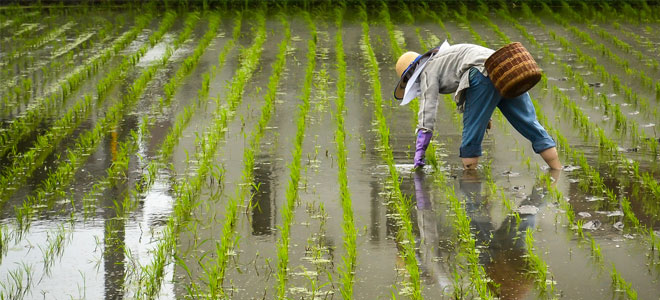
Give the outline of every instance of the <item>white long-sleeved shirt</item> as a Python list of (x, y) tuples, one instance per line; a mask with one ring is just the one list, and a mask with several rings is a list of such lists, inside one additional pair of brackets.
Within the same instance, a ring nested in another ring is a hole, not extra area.
[(420, 85), (422, 92), (421, 97), (422, 103), (429, 103), (436, 102), (440, 93), (445, 94), (454, 93), (454, 99), (460, 111), (463, 111), (464, 98), (462, 96), (464, 90), (470, 87), (468, 70), (472, 67), (476, 68), (486, 76), (488, 75), (484, 65), (485, 61), (496, 51), (478, 45), (470, 44), (455, 44), (439, 52), (429, 60), (424, 69), (420, 75)]

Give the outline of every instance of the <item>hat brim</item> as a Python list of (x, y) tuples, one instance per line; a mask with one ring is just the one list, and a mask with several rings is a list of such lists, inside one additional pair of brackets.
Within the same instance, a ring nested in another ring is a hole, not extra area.
[(400, 100), (404, 99), (405, 90), (408, 83), (419, 64), (422, 58), (428, 57), (438, 52), (439, 48), (440, 47), (436, 47), (423, 54), (418, 56), (406, 69), (402, 74), (396, 86), (394, 91), (394, 95), (395, 99)]
[(424, 55), (420, 55), (414, 60), (410, 64), (402, 74), (395, 88), (394, 95), (395, 99), (399, 100), (403, 99), (405, 93), (405, 89), (410, 78), (414, 72), (420, 60)]

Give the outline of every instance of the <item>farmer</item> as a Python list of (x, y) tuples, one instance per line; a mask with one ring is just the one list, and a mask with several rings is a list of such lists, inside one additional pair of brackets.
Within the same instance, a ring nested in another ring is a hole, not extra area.
[(425, 165), (424, 156), (434, 131), (439, 94), (455, 93), (453, 98), (463, 116), (463, 127), (460, 154), (464, 168), (473, 169), (477, 167), (479, 158), (482, 154), (481, 146), (488, 124), (496, 106), (517, 131), (530, 141), (535, 152), (540, 154), (551, 169), (560, 169), (561, 165), (556, 149), (556, 144), (537, 120), (534, 107), (527, 92), (515, 98), (505, 99), (501, 96), (489, 78), (484, 63), (495, 50), (472, 44), (462, 44), (450, 45), (446, 42), (423, 55), (413, 52), (405, 52), (396, 63), (396, 74), (401, 78), (395, 89), (395, 98), (403, 99), (401, 106), (419, 95), (421, 103), (418, 115), (416, 149), (414, 159), (414, 167), (421, 167)]

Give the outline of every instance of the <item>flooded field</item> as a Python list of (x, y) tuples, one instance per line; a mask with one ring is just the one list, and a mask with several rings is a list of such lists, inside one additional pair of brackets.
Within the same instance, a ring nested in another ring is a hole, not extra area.
[[(395, 3), (283, 5), (209, 6), (162, 6), (155, 3), (111, 6), (0, 7), (0, 299), (547, 299), (660, 299), (660, 131), (660, 51), (660, 7), (634, 2), (526, 4)], [(497, 109), (483, 144), (485, 154), (477, 170), (463, 170), (459, 155), (463, 119), (450, 95), (440, 98), (436, 127), (423, 170), (412, 169), (418, 101), (402, 107), (393, 97), (395, 60), (405, 51), (425, 52), (446, 39), (451, 43), (473, 43), (496, 49), (515, 40), (524, 44), (544, 71), (542, 80), (530, 91), (539, 120), (557, 142), (564, 170), (552, 172)]]

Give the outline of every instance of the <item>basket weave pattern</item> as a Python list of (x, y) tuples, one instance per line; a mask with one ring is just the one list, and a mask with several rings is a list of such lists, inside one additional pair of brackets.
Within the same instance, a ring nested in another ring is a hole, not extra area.
[(494, 53), (486, 60), (485, 65), (488, 75), (498, 91), (504, 98), (514, 98), (524, 93), (533, 87), (541, 78), (541, 71), (530, 53), (518, 41), (507, 45), (501, 48)]

